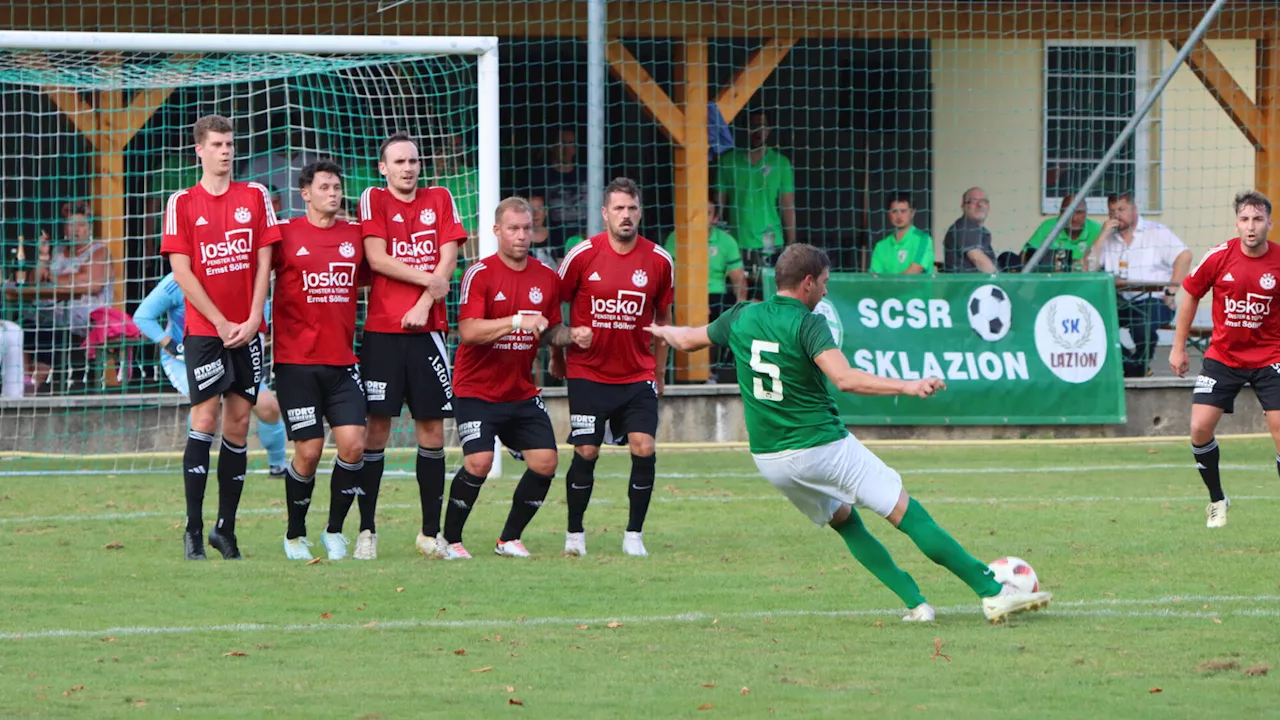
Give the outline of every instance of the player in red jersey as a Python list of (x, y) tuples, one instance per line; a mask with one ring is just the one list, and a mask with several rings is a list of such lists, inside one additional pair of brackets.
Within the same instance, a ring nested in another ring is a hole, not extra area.
[(519, 537), (545, 499), (557, 467), (557, 446), (553, 428), (530, 372), (540, 344), (562, 347), (573, 343), (584, 349), (591, 347), (592, 333), (590, 327), (567, 327), (562, 324), (557, 273), (528, 255), (533, 230), (532, 209), (523, 198), (514, 197), (503, 200), (496, 209), (494, 232), (498, 239), (498, 252), (475, 263), (463, 278), (459, 317), (460, 346), (455, 359), (454, 408), (465, 460), (451, 483), (444, 524), (445, 558), (464, 559), (471, 557), (461, 542), (464, 525), (492, 466), (495, 436), (528, 466), (515, 490), (509, 515), (493, 552), (504, 557), (530, 557)]
[[(343, 197), (341, 168), (333, 161), (323, 160), (305, 165), (299, 176), (299, 190), (307, 207), (304, 216), (280, 222), (282, 238), (274, 253), (275, 281), (273, 316), (276, 383), (289, 437), (294, 443), (294, 455), (284, 477), (289, 522), (283, 545), (287, 559), (311, 560), (305, 522), (314, 486), (315, 474), (325, 445), (324, 419), (332, 429), (338, 453), (330, 480), (331, 497), (328, 523), (321, 539), (331, 561), (347, 557), (347, 541), (341, 530), (347, 514), (359, 493), (363, 463), (366, 401), (358, 363), (353, 348), (356, 320), (358, 278), (363, 260), (363, 237), (359, 222), (337, 220)], [(356, 542), (356, 559), (376, 558), (376, 535), (364, 529)]]
[(194, 146), (203, 168), (202, 180), (192, 188), (175, 192), (167, 202), (161, 250), (171, 263), (175, 280), (184, 292), (186, 306), (184, 347), (191, 405), (189, 435), (183, 462), (187, 516), (183, 547), (187, 559), (205, 560), (202, 511), (213, 435), (218, 425), (218, 409), (222, 408), (222, 441), (217, 472), (219, 489), (218, 519), (207, 540), (227, 559), (241, 559), (235, 532), (235, 517), (244, 483), (249, 418), (263, 373), (263, 356), (259, 333), (263, 326), (263, 311), (270, 279), (272, 246), (280, 237), (266, 188), (256, 183), (233, 182), (234, 140), (232, 124), (224, 117), (208, 114), (193, 124)]
[(379, 169), (388, 182), (385, 188), (368, 188), (361, 196), (359, 210), (367, 262), (374, 273), (361, 349), (361, 362), (368, 404), (365, 463), (361, 485), (372, 516), (384, 466), (383, 456), (392, 422), (406, 402), (414, 419), (418, 453), (416, 467), (422, 512), (421, 529), (415, 544), (426, 557), (441, 557), (447, 545), (439, 535), (445, 479), (443, 419), (453, 415), (451, 375), (445, 340), (447, 329), (445, 298), (456, 263), (459, 244), (467, 239), (449, 190), (440, 187), (418, 188), (421, 166), (417, 145), (404, 133), (397, 133), (384, 140), (379, 151)]
[(569, 440), (576, 449), (566, 476), (569, 511), (565, 553), (586, 555), (583, 519), (594, 484), (594, 469), (600, 446), (609, 436), (630, 446), (632, 461), (629, 490), (630, 515), (623, 541), (623, 553), (635, 556), (647, 555), (642, 539), (642, 529), (652, 494), (656, 471), (655, 438), (658, 422), (658, 403), (667, 356), (667, 344), (644, 331), (645, 326), (670, 324), (673, 295), (673, 262), (665, 250), (637, 234), (641, 215), (640, 190), (631, 179), (617, 178), (605, 188), (602, 212), (607, 230), (575, 246), (560, 264), (561, 298), (571, 304), (571, 326), (590, 327), (595, 335), (589, 349), (570, 346), (566, 354), (553, 349), (553, 374), (567, 375), (571, 429)]
[(1234, 400), (1245, 384), (1251, 385), (1261, 406), (1277, 448), (1280, 453), (1280, 307), (1273, 308), (1280, 271), (1280, 247), (1267, 240), (1272, 226), (1270, 201), (1261, 193), (1246, 190), (1234, 198), (1238, 237), (1209, 249), (1198, 266), (1183, 281), (1184, 294), (1178, 314), (1170, 362), (1172, 370), (1181, 378), (1189, 369), (1185, 346), (1200, 299), (1208, 292), (1213, 291), (1213, 334), (1194, 388), (1191, 427), (1192, 451), (1211, 500), (1206, 508), (1206, 526), (1212, 528), (1226, 526), (1229, 503), (1222, 488), (1219, 472), (1219, 450), (1214, 430), (1224, 413), (1233, 413)]

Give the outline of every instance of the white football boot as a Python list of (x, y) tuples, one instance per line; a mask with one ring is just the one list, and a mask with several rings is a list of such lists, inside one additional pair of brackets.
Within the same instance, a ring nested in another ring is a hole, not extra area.
[(1219, 528), (1227, 525), (1227, 518), (1230, 501), (1224, 497), (1224, 500), (1216, 502), (1210, 502), (1205, 508), (1206, 527), (1211, 528)]
[(329, 560), (334, 561), (339, 561), (347, 558), (348, 554), (348, 546), (349, 542), (345, 536), (340, 533), (331, 533), (324, 531), (321, 537), (322, 544), (327, 551)]
[(644, 557), (649, 556), (642, 540), (642, 532), (625, 531), (623, 541), (623, 553), (630, 556)]
[(283, 542), (284, 549), (287, 559), (292, 560), (312, 560), (313, 557), (309, 550), (310, 544), (305, 537), (299, 537), (297, 538), (285, 538)]
[(909, 609), (903, 619), (904, 622), (924, 622), (926, 623), (935, 621), (935, 610), (927, 603), (923, 603), (913, 608)]
[(461, 542), (446, 544), (444, 548), (443, 557), (447, 560), (472, 559), (471, 554), (465, 548)]
[(357, 538), (353, 558), (357, 560), (373, 560), (377, 558), (377, 535), (369, 530), (362, 530)]
[(495, 545), (494, 552), (496, 555), (508, 557), (527, 558), (533, 556), (523, 545), (519, 538), (504, 542), (500, 540)]
[(419, 552), (428, 559), (436, 559), (444, 557), (444, 549), (448, 545), (440, 538), (426, 536), (420, 532), (416, 539), (415, 544)]
[(1052, 594), (1047, 592), (1023, 592), (1011, 585), (1005, 584), (998, 595), (982, 599), (983, 614), (992, 624), (996, 624), (1012, 615), (1035, 610), (1048, 606), (1052, 598)]
[(565, 541), (564, 554), (568, 556), (586, 556), (587, 552), (584, 532), (566, 532)]

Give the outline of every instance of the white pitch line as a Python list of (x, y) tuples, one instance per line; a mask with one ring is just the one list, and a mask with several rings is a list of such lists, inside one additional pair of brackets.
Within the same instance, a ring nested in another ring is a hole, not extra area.
[[(352, 624), (344, 623), (275, 625), (255, 623), (167, 627), (157, 626), (116, 627), (97, 630), (48, 629), (19, 632), (0, 632), (0, 641), (44, 639), (171, 635), (229, 632), (235, 633), (407, 629), (466, 629), (470, 628), (602, 625), (612, 622), (627, 624), (678, 623), (785, 618), (860, 617), (896, 616), (904, 612), (899, 608), (869, 610), (792, 610), (713, 613), (701, 611), (649, 616), (616, 616), (589, 618), (554, 617), (447, 620), (397, 620)], [(1280, 607), (1246, 608), (1224, 612), (1208, 610), (1180, 611), (1168, 607), (1143, 610), (1123, 610), (1116, 607), (1131, 605), (1174, 605), (1183, 602), (1208, 603), (1280, 602), (1280, 596), (1192, 596), (1151, 599), (1112, 599), (1069, 601), (1050, 606), (1044, 613), (1060, 617), (1149, 617), (1179, 619), (1202, 619), (1228, 617), (1280, 617)], [(936, 608), (938, 615), (975, 615), (981, 611), (975, 604)]]
[[(985, 504), (990, 505), (1011, 504), (1072, 503), (1081, 504), (1104, 503), (1154, 503), (1199, 502), (1204, 500), (1203, 496), (1149, 497), (1082, 496), (1004, 497), (931, 497), (927, 495), (914, 496), (925, 504)], [(0, 517), (0, 525), (69, 522), (121, 521), (155, 518), (183, 519), (182, 511), (144, 511), (116, 513)], [(654, 498), (654, 502), (668, 504), (693, 503), (725, 504), (747, 502), (781, 502), (786, 499), (780, 495), (758, 496), (703, 496)], [(240, 509), (238, 516), (269, 516), (286, 514), (286, 507)], [(1234, 501), (1258, 501), (1265, 502), (1280, 501), (1280, 496), (1264, 495), (1231, 495)], [(379, 504), (378, 510), (419, 509), (419, 504)], [(612, 505), (623, 501), (606, 498), (599, 498), (592, 501), (592, 505)], [(482, 501), (478, 505), (502, 505), (506, 500)], [(327, 507), (315, 504), (311, 509), (316, 512), (327, 512)]]

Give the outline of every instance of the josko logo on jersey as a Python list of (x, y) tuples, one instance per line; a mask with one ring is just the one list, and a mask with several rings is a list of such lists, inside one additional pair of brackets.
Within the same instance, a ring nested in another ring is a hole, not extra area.
[(1247, 292), (1245, 300), (1238, 300), (1229, 297), (1225, 298), (1225, 312), (1229, 314), (1259, 315), (1269, 315), (1272, 300), (1272, 296), (1263, 295)]
[(542, 303), (543, 299), (543, 294), (539, 287), (532, 287), (530, 290), (528, 295), (530, 302), (536, 305)]
[(432, 208), (424, 208), (420, 214), (420, 222), (426, 225), (434, 225), (436, 221), (436, 214)]
[(1276, 284), (1276, 278), (1269, 273), (1266, 273), (1260, 279), (1259, 283), (1263, 290), (1271, 290), (1275, 288)]
[(619, 290), (617, 298), (607, 298), (591, 297), (592, 313), (596, 315), (605, 314), (618, 314), (639, 317), (643, 314), (646, 302), (646, 296), (642, 293), (631, 291)]
[(304, 290), (309, 290), (317, 288), (354, 288), (356, 279), (356, 265), (352, 263), (340, 263), (330, 262), (328, 271), (310, 272), (304, 272), (302, 275), (304, 283)]
[(234, 214), (234, 218), (238, 223), (245, 224), (249, 222), (252, 218), (252, 212), (246, 207), (238, 207)]
[(436, 252), (435, 231), (426, 231), (413, 234), (409, 241), (398, 240), (392, 243), (392, 257), (399, 258), (418, 258), (434, 256)]
[(207, 264), (214, 260), (250, 255), (252, 251), (252, 231), (248, 229), (227, 232), (223, 240), (218, 242), (201, 244), (200, 249), (202, 263)]
[(632, 281), (635, 286), (641, 288), (645, 287), (648, 282), (647, 274), (642, 270), (636, 270), (632, 276)]
[(356, 253), (354, 245), (349, 242), (343, 242), (339, 247), (339, 254), (344, 258), (352, 258)]

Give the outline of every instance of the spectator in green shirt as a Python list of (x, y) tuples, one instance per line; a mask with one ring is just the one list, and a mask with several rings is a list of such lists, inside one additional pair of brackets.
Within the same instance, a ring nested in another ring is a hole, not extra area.
[(796, 242), (796, 226), (794, 174), (791, 162), (781, 153), (768, 145), (771, 129), (765, 112), (757, 109), (749, 114), (749, 149), (733, 150), (721, 156), (717, 172), (717, 205), (728, 212), (728, 220), (744, 256), (744, 261), (753, 293), (758, 292), (760, 271), (784, 243), (788, 245)]
[(888, 208), (889, 220), (895, 232), (878, 241), (873, 250), (869, 272), (886, 275), (932, 273), (934, 269), (934, 243), (931, 237), (913, 225), (915, 211), (910, 194), (900, 193), (891, 196)]
[[(1085, 258), (1102, 233), (1102, 224), (1088, 218), (1086, 204), (1081, 203), (1064, 228), (1052, 242), (1049, 250), (1042, 258), (1036, 270), (1043, 272), (1052, 272), (1055, 268), (1055, 255), (1060, 251), (1069, 251), (1072, 269), (1080, 269)], [(1045, 242), (1060, 216), (1046, 219), (1027, 242), (1022, 252), (1024, 264), (1029, 262), (1032, 256)], [(1069, 194), (1063, 198), (1060, 208), (1060, 213), (1064, 213), (1075, 197)]]
[[(718, 226), (719, 219), (714, 204), (709, 203), (708, 212), (709, 235), (708, 240), (708, 294), (709, 320), (714, 320), (724, 309), (747, 299), (746, 280), (741, 253), (738, 244), (734, 238)], [(677, 232), (673, 231), (665, 241), (664, 248), (673, 258), (677, 259)], [(733, 286), (733, 296), (727, 293), (726, 278)]]

